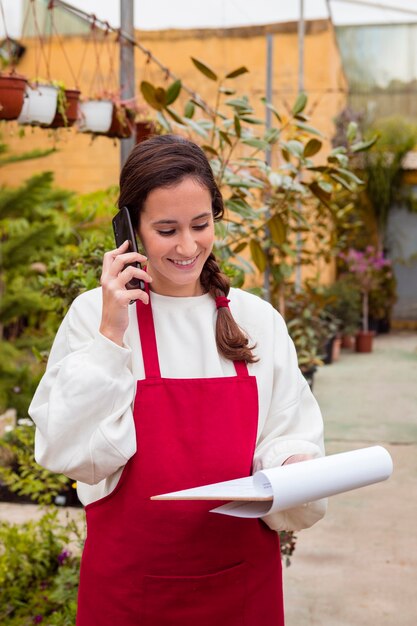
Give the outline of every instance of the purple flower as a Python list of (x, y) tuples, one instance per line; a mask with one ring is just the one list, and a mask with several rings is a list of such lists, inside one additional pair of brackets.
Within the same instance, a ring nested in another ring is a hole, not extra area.
[(64, 550), (58, 555), (57, 559), (58, 558), (59, 565), (63, 565), (65, 561), (70, 555), (71, 554), (70, 551), (66, 550)]
[(33, 617), (33, 623), (38, 624), (42, 622), (43, 620), (43, 616), (39, 614)]

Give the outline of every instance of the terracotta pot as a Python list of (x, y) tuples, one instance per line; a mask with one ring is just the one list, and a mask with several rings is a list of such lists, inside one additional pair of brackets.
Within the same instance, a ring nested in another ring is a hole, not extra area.
[(78, 118), (79, 114), (78, 103), (79, 103), (80, 91), (78, 90), (65, 90), (66, 106), (66, 121), (62, 114), (57, 110), (54, 118), (50, 126), (51, 128), (66, 127), (70, 127), (74, 125)]
[(156, 134), (156, 129), (154, 123), (151, 121), (140, 121), (136, 123), (136, 144), (140, 143), (146, 139)]
[(372, 352), (374, 332), (372, 331), (364, 332), (366, 331), (359, 331), (356, 336), (356, 344), (355, 346), (356, 352), (363, 353), (368, 353)]
[(44, 84), (37, 84), (32, 86), (27, 84), (25, 90), (25, 95), (22, 109), (17, 121), (21, 124), (40, 125), (49, 126), (54, 118), (57, 106), (58, 88), (52, 85)]
[(20, 115), (23, 105), (27, 79), (23, 77), (15, 75), (2, 75), (0, 78), (0, 119), (5, 120), (16, 120)]
[(340, 356), (341, 346), (342, 342), (342, 338), (338, 336), (336, 336), (332, 344), (332, 361), (335, 362), (339, 360)]
[(131, 137), (134, 127), (134, 120), (130, 118), (130, 113), (123, 105), (116, 107), (118, 106), (113, 105), (112, 119), (111, 124), (106, 136), (114, 138), (118, 138), (122, 139)]
[(342, 348), (349, 349), (354, 349), (355, 345), (355, 337), (352, 335), (342, 335), (341, 346)]

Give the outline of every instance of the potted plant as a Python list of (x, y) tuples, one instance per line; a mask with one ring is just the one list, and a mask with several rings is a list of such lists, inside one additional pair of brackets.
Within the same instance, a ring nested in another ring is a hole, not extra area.
[(354, 345), (354, 338), (360, 325), (361, 319), (361, 293), (357, 284), (353, 277), (348, 275), (340, 275), (333, 284), (327, 287), (324, 292), (327, 298), (326, 309), (340, 321), (341, 347), (353, 349)]
[(79, 117), (79, 108), (80, 91), (76, 89), (67, 89), (62, 82), (53, 83), (59, 88), (58, 93), (56, 113), (49, 127), (51, 128), (72, 127)]
[(110, 129), (112, 123), (114, 103), (110, 94), (101, 94), (103, 95), (92, 99), (88, 99), (80, 102), (79, 108), (80, 110), (80, 117), (78, 123), (78, 129), (82, 132), (97, 134), (106, 134)]
[(121, 139), (130, 137), (135, 129), (135, 121), (136, 113), (135, 109), (122, 102), (114, 102), (113, 107), (111, 124), (109, 130), (105, 133), (108, 137)]
[(27, 82), (26, 77), (19, 75), (13, 71), (9, 73), (0, 73), (0, 120), (16, 120), (19, 116), (22, 110)]
[(381, 269), (381, 280), (378, 288), (370, 291), (369, 296), (369, 324), (371, 329), (375, 330), (376, 333), (387, 333), (390, 331), (391, 317), (391, 312), (397, 298), (396, 291), (396, 280), (390, 265), (387, 265)]
[(383, 258), (383, 254), (372, 246), (368, 246), (364, 251), (351, 248), (345, 253), (340, 253), (340, 257), (345, 262), (347, 269), (355, 278), (362, 295), (362, 329), (356, 334), (356, 352), (371, 352), (372, 350), (374, 332), (369, 330), (369, 295), (371, 291), (380, 288), (383, 272), (383, 268), (390, 265), (390, 261)]
[(320, 311), (311, 297), (306, 292), (294, 293), (294, 292), (286, 297), (286, 319), (288, 331), (294, 343), (297, 352), (298, 364), (311, 389), (313, 389), (314, 376), (318, 366), (323, 364), (323, 353), (322, 349), (325, 339), (325, 333), (323, 327), (323, 322), (320, 316)]
[(79, 130), (82, 132), (87, 132), (97, 135), (103, 135), (109, 137), (122, 139), (131, 137), (133, 133), (137, 133), (136, 122), (137, 115), (143, 113), (143, 109), (137, 105), (134, 99), (126, 100), (121, 100), (117, 94), (105, 91), (98, 95), (95, 99), (90, 99), (80, 103), (80, 109)]
[(154, 121), (150, 119), (142, 119), (135, 122), (136, 142), (137, 144), (156, 134), (157, 134), (157, 129), (156, 125)]
[(32, 82), (28, 82), (26, 86), (23, 105), (21, 112), (17, 120), (19, 124), (26, 125), (34, 125), (49, 126), (52, 122), (55, 116), (57, 109), (59, 87), (51, 81), (47, 81), (43, 79), (36, 79)]

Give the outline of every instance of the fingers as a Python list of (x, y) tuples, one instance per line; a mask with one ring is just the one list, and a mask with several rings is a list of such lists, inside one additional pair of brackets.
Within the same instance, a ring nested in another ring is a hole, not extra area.
[(143, 263), (147, 261), (147, 257), (139, 253), (128, 251), (129, 243), (127, 239), (121, 246), (104, 254), (103, 263), (103, 273), (111, 273), (115, 276), (123, 269), (126, 264), (136, 262)]
[[(112, 279), (117, 281), (119, 288), (125, 288), (126, 284), (130, 282), (132, 278), (140, 279), (148, 283), (152, 283), (152, 277), (143, 270), (144, 269), (134, 267), (129, 265), (122, 271), (117, 275), (116, 279)], [(130, 288), (129, 291), (133, 291)]]
[(292, 455), (285, 460), (282, 464), (282, 465), (295, 463), (310, 460), (314, 458), (312, 455), (306, 454), (294, 454), (296, 455)]

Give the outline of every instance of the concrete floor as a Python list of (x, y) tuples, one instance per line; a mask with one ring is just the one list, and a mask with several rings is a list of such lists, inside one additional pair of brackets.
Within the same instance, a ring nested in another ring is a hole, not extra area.
[(286, 626), (417, 626), (417, 455), (417, 333), (404, 332), (376, 337), (373, 354), (359, 354), (343, 351), (339, 361), (320, 369), (315, 381), (314, 391), (324, 414), (327, 454), (378, 444), (384, 445), (394, 458), (394, 472), (389, 481), (330, 498), (327, 516), (314, 527), (300, 533), (291, 566), (284, 571)]

